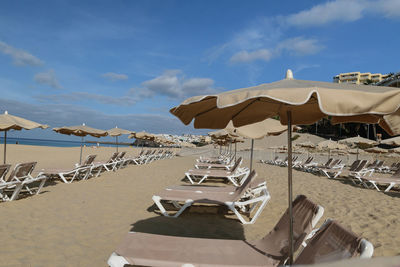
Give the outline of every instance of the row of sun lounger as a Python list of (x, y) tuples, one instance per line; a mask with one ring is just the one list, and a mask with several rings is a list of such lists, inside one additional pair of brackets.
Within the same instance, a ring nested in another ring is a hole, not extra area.
[[(176, 186), (170, 186), (154, 195), (152, 199), (160, 211), (162, 215), (169, 217), (178, 217), (185, 210), (194, 204), (201, 205), (224, 205), (244, 224), (251, 224), (255, 222), (269, 200), (270, 196), (265, 181), (256, 178), (257, 174), (254, 170), (251, 174), (248, 168), (241, 167), (242, 158), (238, 158), (235, 162), (231, 157), (229, 162), (220, 158), (218, 164), (216, 160), (207, 159), (203, 160), (210, 163), (196, 161), (195, 168), (186, 172), (185, 175), (191, 185)], [(209, 181), (209, 179), (216, 179), (225, 182), (230, 182), (232, 185), (220, 187), (216, 186), (203, 186), (199, 184)], [(251, 219), (246, 220), (244, 215), (249, 215), (254, 211), (254, 215)], [(231, 162), (235, 163), (230, 168)]]
[[(113, 267), (129, 265), (148, 266), (278, 266), (286, 263), (288, 259), (289, 217), (287, 210), (272, 230), (263, 238), (256, 241), (195, 238), (171, 236), (145, 233), (130, 232), (108, 259), (108, 264)], [(373, 247), (371, 243), (346, 229), (337, 222), (329, 219), (318, 229), (314, 229), (324, 212), (324, 208), (314, 203), (305, 196), (301, 195), (293, 201), (294, 231), (294, 250), (298, 251), (294, 264), (310, 264), (344, 259), (356, 256), (363, 258), (370, 258), (373, 253)], [(237, 185), (225, 176), (232, 184), (223, 187), (207, 186), (195, 184), (188, 176), (191, 185), (184, 185), (170, 186), (153, 196), (153, 200), (163, 215), (169, 217), (178, 217), (183, 211), (194, 203), (210, 205), (226, 205), (238, 218), (243, 223), (253, 223), (267, 203), (270, 197), (265, 181), (256, 178), (257, 174), (254, 170), (249, 174), (244, 176)], [(195, 170), (201, 176), (206, 174), (210, 176), (214, 175), (214, 171), (232, 172), (242, 163), (241, 157), (236, 161), (228, 156), (215, 158), (201, 158), (196, 161)], [(247, 214), (254, 210), (256, 203), (261, 203), (252, 220), (246, 221), (242, 214)], [(174, 215), (168, 212), (161, 201), (171, 203), (178, 209)], [(218, 179), (224, 177), (217, 174)]]
[[(361, 185), (367, 188), (373, 188), (379, 191), (388, 192), (396, 186), (400, 186), (400, 163), (395, 163), (390, 166), (384, 166), (384, 162), (379, 160), (369, 163), (368, 160), (356, 160), (346, 169), (344, 164), (341, 163), (342, 160), (330, 158), (326, 163), (321, 165), (313, 161), (313, 157), (309, 157), (302, 162), (295, 159), (293, 159), (293, 168), (299, 170), (323, 175), (332, 179), (337, 178), (339, 175), (349, 179), (356, 185)], [(281, 159), (276, 158), (271, 161), (261, 161), (264, 163), (275, 164), (273, 165), (284, 166)], [(386, 173), (384, 174), (392, 173), (391, 177), (382, 177), (377, 175), (376, 173)], [(283, 161), (287, 161), (287, 157), (286, 159)]]
[(39, 194), (45, 183), (48, 177), (41, 175), (33, 176), (32, 173), (37, 163), (35, 162), (29, 162), (27, 163), (23, 163), (17, 164), (8, 176), (7, 175), (11, 169), (11, 165), (9, 164), (0, 165), (0, 198), (4, 201), (12, 201), (17, 199), (21, 193), (27, 193), (31, 195), (35, 194)]
[(49, 179), (59, 179), (65, 183), (71, 183), (77, 180), (85, 180), (91, 177), (96, 177), (105, 171), (115, 171), (128, 165), (133, 164), (137, 165), (150, 163), (156, 160), (173, 157), (174, 153), (168, 150), (150, 150), (143, 151), (136, 157), (126, 157), (126, 152), (113, 153), (109, 160), (102, 162), (95, 162), (96, 155), (88, 155), (83, 164), (76, 164), (72, 169), (51, 169), (41, 170), (36, 176), (32, 174), (36, 166), (37, 162), (21, 163), (16, 165), (10, 173), (11, 165), (9, 164), (0, 165), (0, 199), (4, 201), (10, 201), (18, 199), (20, 194), (39, 194), (45, 183)]

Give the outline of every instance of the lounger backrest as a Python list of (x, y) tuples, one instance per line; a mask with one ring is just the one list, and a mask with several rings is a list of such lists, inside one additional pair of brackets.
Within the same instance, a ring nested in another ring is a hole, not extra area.
[(357, 160), (353, 162), (349, 169), (351, 171), (355, 171), (356, 169), (359, 165), (361, 161), (362, 160)]
[(114, 152), (108, 161), (108, 162), (112, 162), (118, 157), (119, 153), (118, 152)]
[(97, 155), (88, 155), (86, 159), (82, 165), (89, 165), (93, 163)]
[(338, 164), (340, 160), (338, 159), (336, 159), (332, 161), (331, 162), (328, 166), (328, 167), (332, 167)]
[(252, 181), (256, 178), (257, 174), (254, 169), (252, 171), (246, 179), (240, 186), (235, 189), (235, 195), (236, 195), (240, 198), (245, 191), (249, 188)]
[[(312, 221), (317, 213), (319, 208), (316, 204), (311, 201), (304, 195), (299, 195), (293, 202), (292, 210), (293, 214), (294, 248), (294, 252), (298, 249), (307, 235), (312, 231)], [(287, 209), (271, 232), (270, 232), (262, 239), (252, 244), (259, 250), (271, 256), (286, 259), (288, 256), (289, 250), (288, 246), (289, 232), (289, 213)]]
[(329, 158), (327, 162), (325, 164), (326, 167), (329, 167), (333, 160), (333, 158)]
[(363, 170), (361, 169), (365, 169), (363, 168), (368, 164), (368, 160), (362, 160), (358, 167), (357, 167), (355, 171), (357, 172)]
[(305, 160), (304, 164), (307, 164), (311, 162), (313, 158), (312, 157), (308, 157), (306, 161)]
[(360, 252), (361, 238), (355, 234), (341, 226), (340, 224), (332, 220), (324, 224), (314, 236), (300, 254), (295, 261), (295, 264), (307, 264), (322, 263), (352, 258)]
[(376, 168), (381, 168), (383, 166), (384, 162), (385, 161), (379, 161), (375, 167)]
[(232, 173), (236, 171), (239, 166), (241, 165), (242, 161), (242, 157), (239, 157), (236, 161), (234, 165), (231, 167), (230, 172), (232, 172)]
[(121, 159), (125, 156), (126, 152), (127, 151), (124, 151), (120, 153), (118, 157), (118, 159)]
[(394, 178), (400, 178), (400, 169), (397, 169), (393, 174), (391, 177)]
[(8, 182), (14, 180), (18, 180), (22, 181), (30, 176), (37, 163), (38, 162), (29, 162), (27, 163), (23, 163), (17, 164), (13, 170), (10, 174), (7, 180)]
[(0, 180), (1, 182), (5, 182), (5, 177), (8, 172), (10, 169), (11, 165), (9, 164), (2, 164), (4, 165), (0, 165)]

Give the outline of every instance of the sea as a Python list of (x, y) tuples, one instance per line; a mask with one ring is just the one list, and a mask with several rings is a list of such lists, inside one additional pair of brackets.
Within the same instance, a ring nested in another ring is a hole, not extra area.
[[(77, 147), (81, 146), (81, 142), (79, 141), (71, 141), (57, 140), (39, 139), (21, 138), (7, 137), (7, 144), (18, 144), (25, 145), (42, 146), (63, 147)], [(114, 144), (101, 144), (100, 142), (100, 146), (107, 147), (115, 147), (116, 145)], [(88, 146), (93, 146), (97, 144), (95, 143), (85, 143), (87, 147)], [(4, 139), (2, 136), (0, 139), (0, 144), (4, 144)], [(121, 147), (126, 146), (128, 145), (120, 144), (117, 146)]]

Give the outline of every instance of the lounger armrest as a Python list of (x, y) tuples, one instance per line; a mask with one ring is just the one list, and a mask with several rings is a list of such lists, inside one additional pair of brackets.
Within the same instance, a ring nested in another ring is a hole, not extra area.
[(373, 254), (374, 250), (372, 243), (371, 243), (365, 239), (362, 239), (361, 241), (360, 248), (361, 252), (360, 253), (360, 258), (365, 259), (371, 258)]
[(107, 264), (111, 267), (118, 267), (125, 266), (125, 264), (131, 264), (123, 257), (118, 255), (117, 253), (113, 252), (109, 258), (107, 262)]

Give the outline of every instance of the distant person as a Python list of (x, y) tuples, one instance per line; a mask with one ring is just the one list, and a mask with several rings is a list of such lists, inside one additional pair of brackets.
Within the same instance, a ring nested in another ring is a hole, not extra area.
[(19, 144), (18, 140), (17, 142), (16, 140), (16, 144)]
[(98, 148), (100, 144), (98, 143), (100, 142), (97, 142), (97, 146)]

